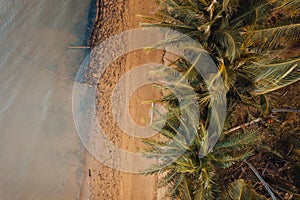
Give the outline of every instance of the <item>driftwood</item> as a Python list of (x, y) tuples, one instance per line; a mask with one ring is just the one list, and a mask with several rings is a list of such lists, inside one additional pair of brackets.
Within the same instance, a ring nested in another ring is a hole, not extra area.
[(68, 46), (69, 49), (89, 49), (92, 47), (86, 46)]
[[(243, 128), (248, 127), (254, 124), (261, 122), (263, 122), (263, 119), (262, 118), (258, 118), (248, 123), (243, 124), (228, 130), (224, 132), (225, 135), (236, 131)], [(272, 109), (272, 113), (300, 113), (300, 109)]]
[(284, 112), (291, 113), (296, 113), (300, 112), (300, 109), (272, 109), (273, 114), (274, 113), (277, 113), (282, 112), (280, 113)]
[(248, 123), (243, 124), (228, 130), (229, 131), (225, 131), (224, 133), (225, 135), (233, 132), (243, 128), (248, 127), (252, 125), (263, 121), (263, 119), (261, 118), (257, 118), (259, 119), (256, 119)]

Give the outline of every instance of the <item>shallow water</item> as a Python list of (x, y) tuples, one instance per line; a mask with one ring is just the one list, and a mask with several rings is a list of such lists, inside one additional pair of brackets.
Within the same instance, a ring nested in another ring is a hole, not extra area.
[(13, 199), (32, 200), (41, 199), (45, 200), (50, 199), (78, 199), (81, 184), (82, 146), (76, 132), (72, 114), (72, 89), (76, 73), (84, 56), (84, 51), (68, 49), (67, 45), (83, 45), (88, 21), (88, 11), (92, 0), (0, 0), (0, 170), (0, 199), (7, 200)]

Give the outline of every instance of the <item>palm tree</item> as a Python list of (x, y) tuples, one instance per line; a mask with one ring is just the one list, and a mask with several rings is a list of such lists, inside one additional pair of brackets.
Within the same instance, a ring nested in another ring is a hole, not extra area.
[(229, 94), (238, 98), (242, 101), (252, 104), (254, 102), (249, 102), (253, 96), (263, 95), (281, 88), (300, 80), (300, 72), (299, 67), (300, 57), (284, 58), (280, 57), (289, 45), (299, 41), (300, 35), (300, 3), (296, 0), (243, 0), (224, 0), (220, 1), (212, 0), (164, 0), (159, 2), (160, 9), (156, 12), (154, 17), (143, 17), (150, 22), (141, 24), (146, 27), (163, 27), (173, 29), (181, 32), (197, 40), (207, 50), (218, 65), (222, 73)]
[[(282, 56), (289, 46), (300, 41), (300, 0), (294, 0), (163, 0), (158, 2), (159, 8), (153, 17), (143, 16), (147, 23), (142, 23), (143, 27), (158, 27), (169, 28), (185, 34), (198, 41), (214, 60), (225, 83), (228, 100), (228, 109), (232, 110), (238, 104), (253, 106), (260, 109), (262, 114), (269, 110), (268, 99), (269, 93), (296, 82), (300, 79), (300, 55)], [(147, 157), (160, 157), (164, 155), (171, 155), (175, 152), (185, 148), (184, 154), (170, 165), (153, 166), (147, 174), (159, 173), (163, 174), (160, 185), (169, 187), (168, 195), (175, 199), (267, 199), (254, 191), (253, 187), (243, 180), (234, 181), (227, 189), (217, 183), (222, 182), (219, 171), (226, 168), (230, 168), (234, 163), (243, 161), (255, 153), (255, 149), (260, 146), (263, 135), (258, 131), (239, 132), (230, 136), (223, 134), (211, 153), (204, 157), (199, 156), (199, 150), (205, 143), (203, 142), (207, 136), (207, 127), (209, 116), (213, 113), (209, 113), (209, 96), (207, 88), (200, 76), (191, 64), (182, 59), (178, 59), (172, 63), (176, 69), (187, 77), (189, 84), (198, 95), (199, 108), (202, 115), (196, 131), (197, 135), (188, 147), (179, 141), (185, 138), (187, 133), (178, 132), (179, 123), (184, 123), (180, 118), (181, 112), (176, 97), (172, 94), (168, 95), (157, 101), (164, 104), (168, 108), (167, 120), (163, 129), (158, 131), (168, 140), (164, 141), (144, 140), (149, 145), (149, 149), (145, 150)], [(229, 112), (224, 130), (230, 128), (232, 118)], [(153, 124), (154, 129), (159, 128), (160, 121)], [(191, 108), (186, 105), (185, 112), (189, 113)], [(162, 76), (168, 76), (168, 72), (158, 73)], [(163, 89), (172, 89), (165, 85)], [(193, 120), (192, 114), (188, 120)], [(169, 140), (176, 141), (170, 144)]]

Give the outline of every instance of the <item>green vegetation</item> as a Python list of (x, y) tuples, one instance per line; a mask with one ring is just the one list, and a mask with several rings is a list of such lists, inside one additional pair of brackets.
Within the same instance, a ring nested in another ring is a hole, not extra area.
[[(179, 72), (187, 79), (189, 83), (181, 83), (177, 90), (184, 91), (185, 102), (184, 109), (179, 103), (175, 95), (171, 93), (156, 101), (165, 105), (168, 111), (166, 115), (167, 120), (162, 130), (159, 129), (159, 121), (153, 124), (153, 128), (160, 132), (165, 138), (159, 141), (151, 140), (144, 140), (149, 147), (144, 154), (149, 157), (159, 157), (164, 156), (168, 158), (184, 149), (184, 154), (170, 165), (164, 166), (153, 166), (149, 174), (160, 173), (162, 177), (159, 186), (168, 188), (168, 196), (174, 199), (269, 199), (296, 199), (300, 198), (295, 172), (299, 158), (299, 115), (294, 114), (297, 120), (293, 119), (287, 123), (282, 121), (288, 118), (283, 114), (273, 115), (271, 109), (281, 105), (275, 94), (300, 80), (300, 56), (293, 52), (299, 51), (300, 31), (300, 0), (163, 0), (156, 2), (160, 5), (153, 17), (144, 17), (147, 22), (141, 25), (145, 27), (161, 27), (173, 29), (189, 36), (198, 41), (213, 59), (219, 69), (218, 75), (222, 76), (226, 88), (227, 100), (227, 115), (224, 130), (218, 142), (204, 158), (200, 151), (207, 142), (207, 132), (210, 116), (215, 114), (211, 111), (210, 98), (207, 86), (193, 64), (189, 63), (182, 58), (177, 59), (170, 65)], [(250, 129), (230, 131), (234, 127), (249, 122), (260, 117), (262, 122), (254, 124), (255, 131)], [(196, 122), (192, 112), (192, 108), (197, 108), (201, 114), (200, 120)], [(184, 145), (181, 141), (194, 135), (190, 146)], [(159, 71), (159, 76), (170, 77), (170, 70)], [(184, 88), (191, 88), (197, 94), (196, 105), (194, 96)], [(184, 111), (189, 118), (183, 121), (181, 117)], [(183, 124), (185, 131), (178, 131), (179, 124)], [(163, 86), (167, 90), (175, 89), (170, 86)], [(196, 124), (196, 130), (189, 128)]]

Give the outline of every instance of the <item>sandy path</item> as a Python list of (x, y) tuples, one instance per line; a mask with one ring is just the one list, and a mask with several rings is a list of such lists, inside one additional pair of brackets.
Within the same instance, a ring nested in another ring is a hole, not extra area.
[[(86, 174), (85, 183), (82, 189), (80, 199), (128, 200), (152, 200), (157, 199), (157, 188), (156, 183), (157, 178), (154, 176), (146, 176), (121, 172), (105, 166), (92, 157), (90, 154), (86, 153), (86, 160), (84, 172)], [(111, 112), (111, 105), (110, 101), (112, 92), (118, 80), (127, 72), (139, 65), (152, 62), (160, 63), (162, 59), (162, 52), (155, 52), (146, 55), (143, 51), (137, 51), (129, 54), (115, 61), (113, 65), (106, 71), (98, 85), (99, 94), (98, 104), (101, 110), (99, 123), (104, 127), (106, 135), (116, 145), (123, 149), (134, 152), (139, 147), (143, 146), (139, 139), (135, 138), (124, 133), (119, 128), (114, 122)], [(97, 29), (94, 33), (94, 44), (104, 40), (110, 36), (133, 28), (137, 28), (140, 20), (136, 15), (139, 14), (150, 15), (155, 9), (154, 1), (131, 0), (121, 1), (115, 4), (108, 0), (108, 2), (103, 1), (98, 5), (103, 15), (99, 15), (97, 24), (96, 25)], [(144, 105), (142, 101), (153, 99), (158, 97), (162, 94), (150, 86), (139, 89), (130, 100), (130, 112), (131, 116), (138, 124), (145, 125), (143, 122), (149, 118), (149, 105)], [(91, 69), (90, 75), (94, 74), (93, 69)], [(92, 61), (92, 65), (96, 65), (96, 61)]]

